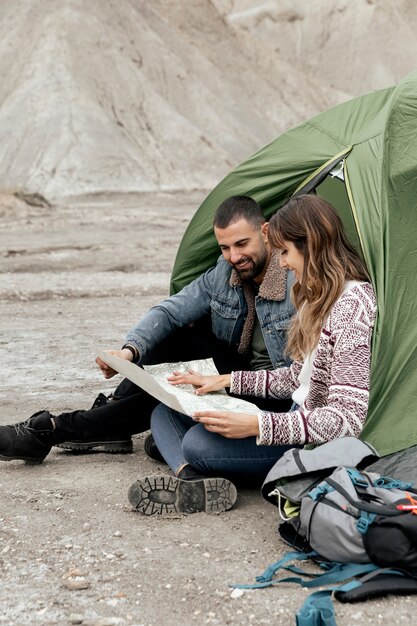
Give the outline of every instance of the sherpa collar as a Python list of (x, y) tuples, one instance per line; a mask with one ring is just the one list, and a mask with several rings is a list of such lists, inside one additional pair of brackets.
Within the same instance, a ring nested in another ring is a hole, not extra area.
[[(260, 286), (258, 294), (261, 297), (267, 300), (276, 301), (281, 301), (285, 299), (286, 295), (287, 276), (288, 270), (280, 267), (279, 262), (281, 252), (276, 249), (272, 249), (270, 261), (263, 280)], [(242, 281), (235, 269), (232, 270), (229, 282), (230, 286), (242, 286)]]

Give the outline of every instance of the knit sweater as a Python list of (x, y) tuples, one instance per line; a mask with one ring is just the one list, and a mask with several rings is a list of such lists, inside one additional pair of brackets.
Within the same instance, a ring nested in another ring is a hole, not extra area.
[[(343, 436), (358, 436), (363, 428), (368, 409), (372, 329), (374, 325), (376, 313), (376, 300), (372, 286), (368, 283), (362, 283), (343, 293), (335, 303), (322, 328), (313, 365), (309, 392), (302, 408), (288, 413), (261, 412), (259, 416), (260, 433), (257, 439), (258, 445), (303, 444), (320, 444)], [(271, 399), (290, 398), (299, 385), (298, 377), (303, 363), (295, 360), (290, 367), (285, 367), (272, 371), (232, 372), (230, 389), (234, 394), (249, 395)]]

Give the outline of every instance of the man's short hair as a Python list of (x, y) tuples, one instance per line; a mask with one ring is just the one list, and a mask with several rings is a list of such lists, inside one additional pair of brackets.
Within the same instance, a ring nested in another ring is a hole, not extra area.
[(259, 204), (252, 198), (248, 196), (232, 196), (221, 203), (214, 214), (213, 227), (223, 229), (236, 222), (242, 219), (245, 220), (256, 228), (260, 228), (262, 224), (266, 221)]

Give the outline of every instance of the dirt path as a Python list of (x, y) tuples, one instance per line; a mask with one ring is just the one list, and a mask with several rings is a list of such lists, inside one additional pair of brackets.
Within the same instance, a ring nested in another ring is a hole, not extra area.
[[(138, 476), (167, 470), (143, 455), (143, 435), (135, 437), (133, 454), (116, 456), (98, 454), (75, 456), (55, 448), (42, 465), (28, 466), (19, 461), (0, 464), (1, 507), (0, 512), (0, 624), (20, 626), (26, 624), (100, 626), (234, 624), (293, 625), (295, 612), (306, 592), (289, 587), (244, 593), (240, 598), (232, 599), (228, 583), (250, 581), (287, 549), (276, 539), (276, 512), (253, 490), (240, 490), (237, 507), (224, 515), (197, 515), (169, 520), (149, 519), (131, 511), (126, 497), (127, 487)], [(0, 363), (2, 374), (0, 424), (22, 420), (41, 407), (56, 411), (89, 405), (99, 390), (114, 387), (114, 383), (104, 383), (93, 363), (98, 348), (119, 346), (129, 325), (167, 293), (170, 271), (181, 234), (204, 194), (196, 192), (193, 196), (170, 195), (87, 198), (67, 202), (58, 208), (24, 207), (3, 210), (0, 231), (0, 250), (3, 272), (0, 279)], [(339, 626), (412, 623), (417, 601), (407, 597), (347, 606), (335, 603)], [(86, 589), (69, 589), (74, 583)]]

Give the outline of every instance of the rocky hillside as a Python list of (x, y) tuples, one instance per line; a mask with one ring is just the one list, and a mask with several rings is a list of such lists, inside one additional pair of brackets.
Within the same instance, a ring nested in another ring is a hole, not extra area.
[(222, 178), (229, 170), (282, 131), (343, 100), (366, 91), (391, 84), (411, 70), (417, 44), (412, 34), (417, 20), (417, 9), (410, 0), (393, 3), (374, 0), (295, 1), (219, 0), (57, 0), (5, 0), (0, 3), (0, 189), (22, 189), (51, 198), (80, 193), (209, 188)]

